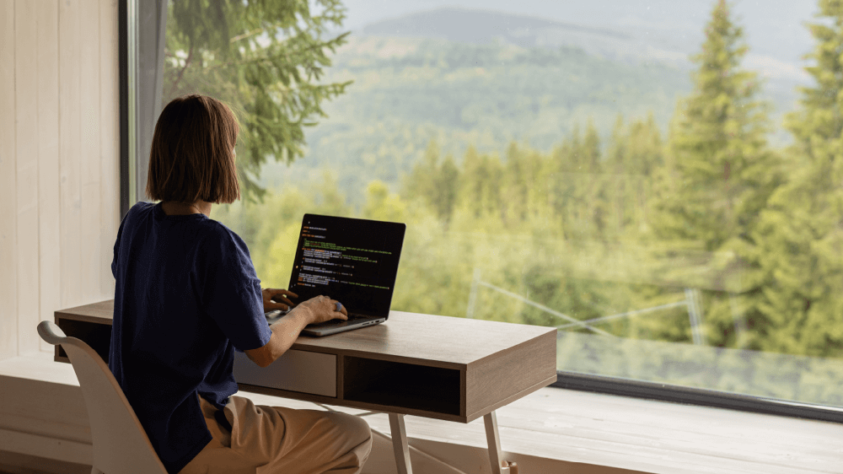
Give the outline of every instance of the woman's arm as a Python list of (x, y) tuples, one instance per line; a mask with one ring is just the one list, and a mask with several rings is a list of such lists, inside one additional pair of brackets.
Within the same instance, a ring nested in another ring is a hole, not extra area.
[(343, 306), (340, 311), (336, 311), (336, 301), (324, 296), (317, 296), (298, 305), (292, 311), (270, 327), (272, 334), (268, 343), (259, 348), (245, 351), (248, 358), (261, 367), (267, 367), (290, 348), (298, 337), (302, 329), (309, 324), (314, 324), (336, 319), (347, 320), (347, 310)]

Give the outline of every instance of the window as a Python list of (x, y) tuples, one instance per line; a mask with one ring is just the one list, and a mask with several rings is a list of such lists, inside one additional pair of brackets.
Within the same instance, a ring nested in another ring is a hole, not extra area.
[(232, 228), (247, 241), (260, 278), (266, 286), (286, 287), (302, 214), (309, 212), (407, 222), (408, 229), (392, 309), (558, 327), (559, 385), (839, 420), (843, 397), (837, 388), (843, 375), (843, 243), (838, 142), (843, 126), (835, 99), (843, 88), (830, 45), (843, 39), (833, 10), (815, 2), (693, 2), (597, 0), (589, 2), (374, 1), (298, 0), (291, 2), (223, 2), (220, 8), (190, 10), (185, 2), (129, 2), (138, 28), (136, 43), (137, 188), (142, 190), (145, 168), (142, 149), (162, 105), (183, 93), (205, 93), (228, 102), (240, 117), (243, 130), (236, 154), (244, 193), (241, 203), (216, 207), (212, 216)]

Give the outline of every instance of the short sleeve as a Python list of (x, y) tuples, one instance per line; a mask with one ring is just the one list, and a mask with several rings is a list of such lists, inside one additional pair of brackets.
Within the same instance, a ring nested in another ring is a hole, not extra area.
[(260, 348), (270, 341), (271, 333), (264, 315), (260, 283), (255, 271), (246, 245), (236, 234), (220, 224), (204, 241), (198, 254), (197, 273), (200, 278), (200, 291), (204, 310), (232, 342), (235, 348), (241, 351)]
[(117, 277), (117, 271), (120, 267), (120, 242), (123, 238), (123, 229), (126, 225), (126, 221), (129, 219), (129, 215), (133, 212), (138, 205), (139, 204), (135, 204), (126, 214), (120, 222), (120, 226), (117, 230), (117, 237), (114, 241), (114, 257), (111, 261), (111, 273), (116, 280)]
[(111, 266), (112, 273), (115, 279), (117, 278), (118, 270), (118, 259), (120, 244), (126, 218), (125, 215), (119, 227), (113, 250), (113, 260)]

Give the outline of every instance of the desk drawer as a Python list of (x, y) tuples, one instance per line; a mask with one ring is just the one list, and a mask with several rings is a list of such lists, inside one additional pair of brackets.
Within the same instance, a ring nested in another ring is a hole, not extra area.
[(248, 359), (245, 353), (235, 352), (235, 358), (233, 371), (236, 382), (264, 387), (332, 397), (337, 397), (337, 355), (295, 350), (288, 350), (285, 354), (266, 368), (261, 368)]

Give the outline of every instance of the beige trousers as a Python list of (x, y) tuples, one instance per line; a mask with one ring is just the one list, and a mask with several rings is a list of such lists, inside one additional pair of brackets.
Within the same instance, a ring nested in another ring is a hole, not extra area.
[(360, 472), (370, 453), (372, 442), (371, 431), (366, 421), (358, 417), (341, 413), (313, 410), (303, 410), (255, 405), (251, 400), (233, 395), (225, 409), (225, 415), (232, 427), (231, 433), (219, 426), (214, 417), (215, 407), (200, 397), (201, 410), (213, 439), (179, 474), (237, 474), (241, 473), (264, 474), (278, 473), (289, 474), (355, 474)]

